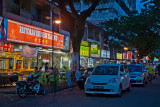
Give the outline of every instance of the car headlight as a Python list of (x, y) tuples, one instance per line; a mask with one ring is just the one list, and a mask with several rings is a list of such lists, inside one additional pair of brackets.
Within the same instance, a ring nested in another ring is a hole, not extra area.
[(116, 83), (118, 80), (118, 78), (112, 78), (111, 81), (110, 79), (108, 83)]
[(91, 84), (91, 81), (88, 77), (86, 81), (87, 84)]

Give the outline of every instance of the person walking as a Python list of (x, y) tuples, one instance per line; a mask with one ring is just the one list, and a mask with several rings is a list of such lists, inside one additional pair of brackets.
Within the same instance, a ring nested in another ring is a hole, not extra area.
[(152, 84), (152, 79), (153, 71), (153, 67), (149, 64), (151, 63), (148, 63), (147, 70), (149, 78), (149, 82)]

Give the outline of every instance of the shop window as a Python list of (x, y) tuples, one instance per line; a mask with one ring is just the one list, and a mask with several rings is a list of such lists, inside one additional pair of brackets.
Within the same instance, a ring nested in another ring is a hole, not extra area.
[(21, 67), (21, 60), (17, 60), (16, 63), (16, 69), (20, 69)]
[(33, 69), (36, 67), (37, 67), (37, 59), (36, 58), (32, 58), (31, 60), (30, 58), (30, 68)]
[(25, 59), (23, 61), (23, 68), (26, 69), (28, 68), (28, 61), (29, 60)]
[(5, 60), (0, 60), (0, 68), (1, 70), (5, 69)]
[(9, 59), (8, 65), (8, 69), (13, 69), (13, 65), (14, 61), (13, 59)]

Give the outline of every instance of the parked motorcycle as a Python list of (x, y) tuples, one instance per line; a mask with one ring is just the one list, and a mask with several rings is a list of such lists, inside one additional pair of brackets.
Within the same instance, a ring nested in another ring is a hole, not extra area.
[(16, 87), (18, 95), (23, 98), (26, 97), (28, 96), (26, 95), (33, 95), (37, 94), (44, 95), (46, 94), (46, 91), (43, 85), (41, 83), (40, 85), (39, 79), (38, 81), (39, 76), (35, 76), (37, 77), (33, 77), (29, 79), (26, 81), (20, 81), (16, 83)]

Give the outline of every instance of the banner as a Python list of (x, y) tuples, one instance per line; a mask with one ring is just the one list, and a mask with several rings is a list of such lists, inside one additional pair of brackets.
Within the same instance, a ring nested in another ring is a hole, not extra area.
[(128, 51), (128, 59), (132, 59), (132, 52), (130, 51)]
[(53, 38), (54, 36), (53, 41), (52, 41), (52, 31), (51, 31), (41, 28), (30, 25), (15, 21), (8, 19), (8, 28), (7, 37), (7, 41), (13, 42), (26, 44), (30, 45), (34, 45), (39, 46), (52, 48), (52, 42), (54, 43), (53, 44), (54, 48), (58, 48), (63, 49), (64, 43), (64, 35), (57, 33), (54, 32), (53, 36)]
[(91, 54), (97, 54), (98, 52), (98, 43), (91, 43)]
[(5, 42), (7, 38), (7, 19), (2, 17), (0, 17), (0, 45), (4, 45)]
[(26, 57), (33, 58), (37, 58), (38, 49), (36, 48), (34, 48), (26, 46), (22, 46), (21, 57)]
[(89, 47), (81, 46), (80, 47), (80, 56), (84, 56), (89, 57)]
[(64, 36), (64, 48), (62, 49), (69, 50), (70, 42), (70, 37), (68, 36)]
[(5, 44), (1, 45), (0, 46), (0, 51), (5, 52), (14, 52), (14, 45), (12, 44), (3, 43)]
[(122, 54), (121, 53), (117, 53), (117, 59), (122, 59)]
[(101, 50), (101, 57), (103, 58), (107, 58), (107, 51), (105, 50)]
[(100, 58), (100, 51), (99, 49), (97, 54), (91, 54), (91, 57), (96, 57)]
[(127, 54), (125, 53), (123, 53), (123, 59), (127, 59)]
[(88, 48), (89, 44), (87, 41), (85, 41), (81, 40), (83, 41), (81, 41), (81, 46), (87, 46)]

